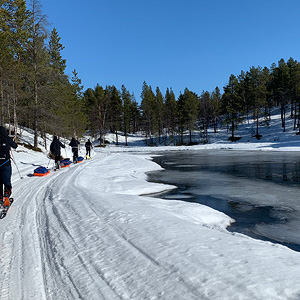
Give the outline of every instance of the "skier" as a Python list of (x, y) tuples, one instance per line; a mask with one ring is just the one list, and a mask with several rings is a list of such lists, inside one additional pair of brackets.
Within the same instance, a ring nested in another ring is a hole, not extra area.
[[(12, 188), (11, 179), (12, 171), (10, 158), (10, 153), (11, 147), (15, 149), (16, 149), (18, 145), (9, 137), (6, 129), (2, 126), (0, 126), (0, 204), (5, 207), (9, 207), (10, 206), (10, 202), (9, 198), (12, 192)], [(4, 200), (3, 197), (3, 184), (4, 186)]]
[(59, 140), (57, 136), (54, 136), (53, 139), (52, 144), (51, 142), (50, 149), (51, 153), (55, 156), (55, 169), (59, 169), (60, 167), (61, 150), (61, 146), (62, 148), (66, 148), (65, 147)]
[(86, 151), (86, 159), (88, 159), (88, 156), (90, 160), (91, 158), (91, 148), (93, 148), (92, 143), (91, 144), (90, 139), (87, 139), (89, 140), (85, 143)]
[(73, 136), (69, 145), (70, 146), (72, 147), (73, 157), (73, 163), (77, 163), (78, 153), (78, 147), (80, 144), (77, 138), (77, 136), (75, 139)]

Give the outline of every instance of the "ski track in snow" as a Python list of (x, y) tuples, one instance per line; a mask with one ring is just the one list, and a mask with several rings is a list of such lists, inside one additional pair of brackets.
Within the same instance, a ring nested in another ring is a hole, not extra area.
[[(169, 266), (162, 264), (128, 238), (125, 233), (109, 218), (109, 214), (106, 210), (105, 205), (94, 208), (95, 203), (89, 199), (90, 194), (75, 184), (80, 178), (81, 170), (91, 162), (86, 162), (81, 165), (75, 165), (68, 169), (52, 172), (50, 176), (43, 178), (30, 177), (15, 184), (13, 193), (17, 196), (6, 218), (1, 221), (2, 230), (0, 248), (2, 253), (0, 263), (2, 274), (0, 278), (0, 300), (23, 299), (89, 299), (160, 299), (165, 292), (173, 299), (178, 295), (186, 295), (188, 299), (199, 299), (198, 294), (193, 292), (193, 288)], [(157, 295), (148, 295), (149, 288), (144, 288), (149, 278), (152, 278), (150, 284), (160, 291)], [(136, 279), (130, 284), (126, 281), (131, 277)], [(166, 287), (166, 280), (175, 282)], [(101, 200), (106, 195), (99, 195), (99, 204)], [(24, 241), (23, 237), (32, 238)]]
[[(197, 295), (193, 294), (192, 290), (182, 278), (158, 262), (145, 251), (137, 246), (127, 238), (125, 233), (112, 222), (104, 217), (108, 214), (100, 209), (93, 209), (94, 203), (89, 200), (90, 195), (79, 188), (75, 182), (72, 193), (76, 193), (76, 199), (82, 199), (73, 203), (71, 199), (65, 201), (68, 197), (69, 189), (73, 182), (80, 178), (80, 170), (72, 176), (66, 173), (58, 177), (52, 185), (58, 187), (55, 191), (49, 192), (49, 196), (44, 198), (48, 200), (48, 205), (44, 205), (45, 209), (41, 219), (46, 219), (47, 226), (45, 228), (46, 232), (40, 235), (45, 236), (44, 247), (48, 256), (45, 260), (46, 264), (45, 268), (46, 282), (50, 281), (50, 290), (61, 291), (67, 286), (69, 290), (63, 299), (150, 299), (145, 290), (145, 285), (149, 277), (154, 279), (152, 283), (156, 288), (161, 284), (161, 291), (171, 294), (174, 286), (171, 284), (171, 290), (165, 291), (165, 279), (175, 281), (177, 287), (174, 296), (179, 293), (187, 295), (187, 299), (197, 299)], [(136, 277), (136, 272), (140, 272), (140, 280), (136, 280), (129, 286), (127, 282), (128, 277)], [(59, 295), (50, 295), (49, 299), (61, 299), (62, 295), (59, 291)], [(132, 267), (133, 265), (142, 267), (141, 271)], [(68, 269), (68, 265), (72, 265), (72, 275)], [(78, 266), (78, 272), (74, 272), (74, 265)], [(126, 259), (119, 261), (120, 255)], [(54, 278), (58, 278), (57, 282), (51, 282)], [(61, 199), (55, 196), (61, 194)], [(121, 269), (118, 264), (122, 264)], [(92, 285), (94, 289), (89, 289)], [(87, 227), (90, 231), (86, 232)], [(127, 270), (126, 274), (122, 273)]]

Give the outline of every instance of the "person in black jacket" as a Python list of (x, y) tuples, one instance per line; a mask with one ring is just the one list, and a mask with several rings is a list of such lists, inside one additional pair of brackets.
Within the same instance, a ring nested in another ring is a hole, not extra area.
[(91, 148), (93, 148), (92, 146), (92, 142), (91, 144), (90, 139), (87, 139), (89, 140), (85, 143), (86, 151), (86, 159), (91, 158)]
[(73, 163), (77, 163), (78, 153), (78, 147), (80, 144), (78, 140), (77, 139), (77, 138), (72, 137), (71, 142), (70, 141), (69, 146), (73, 147), (72, 148), (73, 156)]
[[(6, 129), (2, 126), (0, 126), (0, 204), (6, 206), (6, 207), (10, 206), (10, 202), (9, 198), (12, 192), (11, 176), (12, 174), (11, 162), (10, 159), (11, 159), (10, 154), (11, 147), (15, 149), (16, 149), (18, 145), (9, 137)], [(3, 184), (4, 186), (4, 200), (3, 197)]]
[(58, 169), (59, 169), (60, 165), (61, 151), (61, 147), (64, 148), (66, 147), (59, 141), (59, 140), (57, 136), (54, 136), (53, 139), (52, 144), (51, 142), (50, 149), (51, 153), (55, 156), (55, 168)]

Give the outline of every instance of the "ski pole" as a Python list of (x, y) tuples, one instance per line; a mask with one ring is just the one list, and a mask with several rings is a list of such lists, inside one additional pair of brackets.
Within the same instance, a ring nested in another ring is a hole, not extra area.
[(50, 157), (48, 162), (47, 169), (48, 169), (50, 161), (51, 161), (51, 157)]
[(20, 179), (24, 179), (23, 178), (20, 173), (19, 169), (15, 161), (14, 156), (12, 151), (11, 149), (12, 159), (16, 167), (20, 177)]

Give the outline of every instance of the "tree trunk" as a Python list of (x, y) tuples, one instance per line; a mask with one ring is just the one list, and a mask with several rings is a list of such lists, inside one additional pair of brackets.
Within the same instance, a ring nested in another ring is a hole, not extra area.
[(119, 145), (118, 138), (118, 132), (116, 128), (115, 132), (116, 136), (116, 145)]
[(285, 106), (283, 109), (283, 132), (285, 132)]
[(10, 102), (8, 98), (7, 105), (7, 114), (8, 118), (9, 130), (8, 128), (9, 133), (7, 134), (11, 135), (11, 125), (10, 120), (11, 122), (10, 118), (11, 120), (10, 115)]
[(4, 122), (4, 98), (3, 83), (1, 79), (0, 82), (0, 87), (1, 95), (0, 93), (1, 101), (1, 123), (3, 126)]
[(16, 138), (17, 134), (18, 123), (17, 120), (17, 96), (16, 98), (15, 92), (14, 85), (13, 87), (13, 91), (14, 89), (13, 96), (13, 111), (14, 127), (14, 135)]
[(257, 110), (256, 119), (256, 135), (258, 138), (259, 131), (258, 133), (259, 123), (259, 114)]
[(34, 100), (35, 98), (34, 107), (34, 125), (33, 123), (34, 131), (34, 147), (37, 148), (38, 146), (38, 100), (37, 83), (35, 79), (34, 86)]
[(294, 123), (293, 130), (296, 130), (297, 114), (297, 103), (295, 103), (295, 110), (294, 119)]

